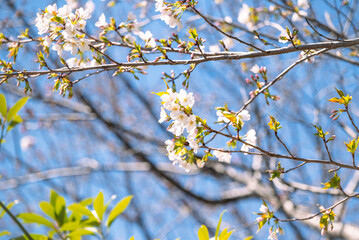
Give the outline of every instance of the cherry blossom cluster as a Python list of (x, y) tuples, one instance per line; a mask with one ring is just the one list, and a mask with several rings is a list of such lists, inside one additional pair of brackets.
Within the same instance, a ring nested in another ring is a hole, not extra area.
[(174, 28), (178, 25), (178, 29), (182, 29), (182, 25), (180, 21), (179, 20), (179, 14), (181, 13), (176, 13), (173, 9), (162, 0), (156, 0), (156, 5), (155, 5), (157, 13), (158, 12), (160, 12), (160, 16), (161, 20), (165, 21), (165, 22), (169, 27)]
[[(256, 221), (258, 225), (258, 231), (263, 227), (265, 223), (271, 224), (270, 223), (271, 219), (275, 218), (273, 214), (273, 211), (270, 211), (266, 203), (264, 201), (259, 210), (261, 212), (255, 214), (260, 216), (258, 217), (257, 217)], [(269, 228), (269, 234), (268, 239), (272, 240), (276, 240), (278, 239), (278, 235), (280, 235), (284, 234), (284, 232), (282, 228), (279, 225), (277, 220), (274, 220), (275, 224)]]
[[(167, 130), (172, 133), (175, 137), (174, 139), (165, 141), (167, 153), (169, 158), (174, 164), (178, 164), (182, 167), (189, 171), (196, 167), (195, 162), (198, 167), (203, 167), (208, 156), (215, 156), (218, 160), (220, 162), (230, 163), (232, 157), (230, 151), (219, 149), (213, 150), (213, 155), (207, 152), (204, 158), (198, 160), (194, 155), (199, 151), (199, 144), (205, 135), (203, 135), (204, 126), (202, 120), (197, 116), (192, 113), (192, 108), (195, 102), (193, 95), (193, 93), (188, 93), (182, 89), (178, 92), (175, 92), (170, 88), (165, 92), (156, 93), (161, 97), (162, 103), (159, 123), (166, 121), (172, 121)], [(232, 124), (238, 131), (242, 129), (245, 121), (249, 121), (251, 117), (248, 111), (244, 110), (237, 114), (228, 110), (227, 106), (217, 108), (218, 123), (223, 123)], [(257, 138), (255, 129), (251, 129), (241, 138), (243, 143), (241, 151), (247, 152), (255, 146)], [(188, 145), (191, 149), (186, 149)], [(183, 135), (186, 131), (186, 136)]]
[[(177, 93), (171, 89), (167, 89), (167, 91), (162, 93), (161, 94), (162, 105), (159, 123), (172, 120), (173, 122), (169, 125), (168, 130), (175, 135), (175, 139), (165, 141), (169, 159), (175, 164), (177, 164), (187, 170), (191, 170), (194, 166), (192, 162), (186, 161), (186, 155), (191, 154), (191, 152), (188, 152), (184, 146), (186, 144), (190, 145), (192, 153), (198, 153), (199, 146), (196, 139), (197, 133), (197, 117), (192, 114), (192, 108), (195, 102), (193, 95), (193, 93), (188, 93), (182, 89)], [(183, 134), (185, 130), (188, 135), (184, 138), (180, 136)], [(196, 163), (200, 166), (204, 164)]]
[(115, 25), (115, 21), (112, 17), (111, 19), (111, 23), (107, 23), (106, 17), (104, 13), (102, 13), (98, 20), (95, 24), (95, 26), (103, 30), (100, 34), (101, 37), (105, 37), (104, 36), (108, 31), (113, 30), (118, 30), (121, 35), (126, 43), (131, 44), (136, 41), (136, 37), (134, 36), (137, 36), (144, 41), (145, 41), (145, 47), (149, 47), (152, 48), (156, 47), (156, 43), (154, 38), (151, 32), (147, 30), (146, 32), (142, 32), (140, 29), (142, 24), (141, 23), (137, 21), (136, 16), (131, 12), (129, 12), (126, 23), (122, 22), (117, 26)]
[(68, 5), (58, 8), (56, 4), (46, 6), (46, 9), (40, 13), (37, 13), (36, 24), (40, 35), (47, 33), (47, 34), (43, 39), (43, 45), (48, 48), (52, 45), (52, 49), (56, 51), (61, 58), (63, 54), (63, 50), (69, 52), (73, 55), (75, 55), (79, 52), (85, 52), (90, 50), (90, 40), (86, 38), (82, 32), (85, 28), (87, 19), (91, 18), (91, 14), (90, 9), (79, 8), (73, 13), (71, 8)]
[[(248, 111), (244, 110), (237, 114), (233, 113), (229, 111), (224, 108), (218, 107), (217, 113), (216, 113), (218, 117), (217, 122), (222, 123), (231, 123), (236, 129), (241, 130), (243, 126), (245, 121), (250, 121), (251, 117)], [(254, 147), (250, 146), (252, 145), (255, 146), (257, 141), (256, 132), (254, 129), (250, 129), (242, 138), (247, 144), (244, 143), (241, 148), (241, 151), (247, 152)], [(220, 161), (226, 162), (230, 163), (230, 154), (225, 152), (221, 152), (221, 153), (214, 152), (214, 154), (218, 159)], [(244, 154), (247, 155), (247, 153)]]

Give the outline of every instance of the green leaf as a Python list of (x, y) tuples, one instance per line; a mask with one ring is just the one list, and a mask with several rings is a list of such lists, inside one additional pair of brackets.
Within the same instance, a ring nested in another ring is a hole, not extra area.
[(104, 197), (102, 192), (100, 192), (96, 198), (95, 198), (93, 206), (100, 220), (104, 219), (103, 218), (104, 208)]
[(110, 227), (113, 221), (127, 208), (130, 202), (133, 197), (134, 196), (130, 195), (122, 199), (114, 208), (110, 213), (107, 222), (107, 226)]
[(53, 207), (56, 208), (56, 199), (60, 196), (53, 190), (51, 190), (50, 195), (50, 202)]
[(0, 237), (3, 236), (7, 235), (11, 235), (11, 233), (9, 232), (10, 231), (4, 230), (0, 232)]
[(328, 188), (333, 188), (335, 189), (339, 187), (340, 187), (340, 177), (336, 175), (338, 174), (336, 172), (334, 176), (329, 182), (328, 182), (324, 184), (322, 185), (324, 185), (323, 190), (330, 189)]
[(344, 93), (340, 90), (336, 88), (335, 88), (337, 92), (340, 97), (344, 97)]
[(359, 142), (359, 137), (356, 139), (354, 139), (348, 142), (349, 143), (344, 142), (347, 148), (347, 151), (353, 154), (354, 154), (358, 146)]
[(45, 214), (49, 216), (53, 219), (56, 220), (54, 209), (54, 207), (48, 202), (43, 201), (42, 203), (41, 201), (39, 205), (42, 210)]
[(253, 236), (248, 236), (250, 237), (246, 237), (245, 239), (242, 240), (249, 240), (253, 239)]
[(199, 228), (198, 232), (198, 236), (199, 240), (208, 240), (210, 239), (209, 236), (208, 230), (206, 226), (204, 225), (203, 225)]
[(91, 204), (93, 200), (92, 198), (88, 198), (83, 200), (80, 202), (81, 205), (86, 206)]
[(67, 236), (72, 237), (79, 236), (88, 235), (94, 235), (97, 231), (94, 227), (94, 229), (87, 228), (85, 229), (79, 229), (72, 232)]
[[(30, 234), (31, 238), (34, 240), (48, 240), (51, 239), (46, 236), (41, 234)], [(29, 238), (24, 235), (19, 237), (13, 238), (10, 240), (29, 240)]]
[(13, 117), (13, 119), (8, 126), (6, 131), (8, 132), (12, 129), (17, 125), (23, 121), (21, 117), (19, 115), (15, 115), (15, 117)]
[(275, 132), (277, 132), (279, 128), (280, 129), (281, 128), (280, 124), (275, 118), (270, 115), (269, 116), (270, 118), (270, 122), (268, 124), (270, 128), (271, 129)]
[(154, 93), (156, 92), (151, 92), (151, 94), (155, 94), (156, 95), (161, 96), (165, 94), (169, 94), (166, 92), (162, 92)]
[(225, 237), (228, 232), (227, 228), (226, 228), (220, 233), (219, 240), (221, 240)]
[(7, 105), (5, 96), (2, 94), (0, 94), (0, 114), (4, 117), (6, 117), (7, 111)]
[(32, 213), (22, 213), (17, 216), (17, 217), (23, 220), (25, 224), (26, 223), (36, 223), (40, 225), (43, 225), (49, 227), (53, 229), (55, 229), (52, 223), (48, 220), (40, 215)]
[(225, 209), (221, 214), (219, 219), (215, 234), (215, 240), (219, 239), (218, 238), (219, 230), (220, 230), (220, 226), (222, 219), (223, 214), (227, 211)]
[(61, 230), (64, 231), (71, 231), (81, 228), (81, 226), (79, 222), (68, 222), (66, 223), (65, 223), (61, 226)]
[(29, 97), (24, 97), (20, 99), (11, 107), (12, 108), (8, 111), (7, 118), (7, 122), (10, 122), (16, 115), (26, 103), (28, 101)]
[[(17, 204), (17, 201), (12, 201), (14, 202), (10, 202), (10, 203), (6, 205), (6, 208), (9, 210), (15, 205)], [(1, 210), (0, 213), (0, 220), (2, 218), (5, 213), (5, 210), (2, 210), (1, 206), (0, 209)]]
[(236, 123), (237, 119), (235, 115), (231, 113), (227, 114), (229, 113), (223, 113), (222, 111), (223, 116), (230, 120), (231, 122)]
[(223, 237), (219, 239), (222, 240), (228, 240), (234, 231), (233, 229), (232, 231), (228, 232), (224, 235), (223, 236)]
[(60, 226), (62, 226), (62, 225), (66, 220), (67, 215), (66, 214), (66, 206), (65, 199), (61, 196), (58, 195), (56, 199), (55, 208), (55, 213), (56, 219)]
[(77, 203), (75, 203), (68, 206), (69, 211), (70, 210), (73, 211), (80, 213), (89, 217), (91, 217), (95, 218), (95, 217), (91, 211), (89, 209), (82, 205)]

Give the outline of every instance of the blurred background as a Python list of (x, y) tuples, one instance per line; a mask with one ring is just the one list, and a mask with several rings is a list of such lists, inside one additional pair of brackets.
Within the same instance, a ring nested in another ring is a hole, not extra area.
[[(146, 75), (138, 74), (138, 81), (129, 72), (114, 76), (112, 71), (96, 73), (74, 85), (74, 95), (71, 100), (52, 91), (54, 80), (41, 76), (28, 80), (32, 88), (31, 98), (20, 114), (25, 121), (8, 135), (0, 153), (0, 199), (5, 202), (20, 200), (12, 210), (15, 214), (23, 211), (40, 212), (38, 202), (48, 200), (51, 188), (66, 198), (67, 204), (97, 195), (100, 190), (108, 200), (115, 194), (119, 199), (131, 194), (135, 197), (123, 216), (115, 222), (107, 239), (127, 239), (134, 235), (136, 239), (197, 239), (198, 228), (205, 223), (213, 236), (221, 211), (226, 210), (222, 225), (235, 230), (232, 239), (241, 239), (253, 235), (255, 239), (265, 239), (268, 235), (267, 225), (257, 234), (256, 214), (264, 199), (278, 218), (307, 217), (319, 211), (317, 204), (328, 207), (344, 197), (339, 191), (323, 191), (321, 183), (328, 182), (332, 175), (328, 172), (333, 166), (318, 164), (307, 164), (271, 182), (267, 170), (275, 170), (278, 162), (287, 170), (301, 163), (286, 159), (234, 154), (230, 164), (221, 163), (211, 157), (204, 168), (188, 173), (168, 160), (163, 142), (174, 137), (166, 130), (168, 123), (159, 124), (160, 110), (160, 98), (152, 93), (166, 90), (162, 72), (169, 74), (173, 70), (176, 75), (186, 70), (189, 66), (148, 66)], [(351, 165), (351, 157), (343, 143), (358, 135), (345, 115), (333, 122), (329, 117), (337, 105), (326, 100), (337, 96), (334, 86), (354, 97), (350, 107), (355, 123), (358, 118), (358, 48), (353, 48), (332, 50), (315, 58), (313, 62), (304, 62), (295, 67), (270, 89), (271, 94), (277, 95), (281, 99), (267, 103), (261, 95), (247, 107), (252, 119), (244, 125), (243, 131), (256, 129), (259, 146), (271, 152), (288, 154), (268, 126), (269, 114), (275, 117), (282, 125), (279, 135), (294, 155), (311, 159), (329, 159), (322, 140), (312, 134), (316, 132), (312, 124), (317, 124), (337, 138), (328, 144), (333, 159)], [(299, 29), (298, 38), (303, 43), (330, 41), (324, 37), (336, 40), (358, 38), (357, 1), (311, 1), (309, 6), (300, 5), (300, 1), (218, 1), (199, 1), (197, 8), (217, 26), (232, 35), (263, 49), (289, 46), (277, 41), (285, 27)], [(248, 46), (238, 43), (215, 30), (193, 12), (185, 12), (181, 19), (183, 26), (181, 30), (169, 28), (159, 17), (154, 1), (95, 1), (52, 1), (2, 0), (0, 4), (0, 31), (12, 40), (28, 27), (31, 38), (40, 37), (35, 26), (36, 13), (54, 3), (59, 7), (67, 4), (73, 8), (86, 7), (92, 10), (91, 19), (87, 20), (86, 33), (95, 37), (102, 31), (94, 25), (103, 12), (108, 20), (112, 17), (120, 24), (135, 14), (143, 32), (151, 31), (155, 39), (169, 39), (174, 31), (182, 39), (188, 39), (188, 29), (195, 27), (201, 38), (206, 39), (204, 51), (225, 51), (218, 40), (224, 42), (229, 51), (249, 51)], [(300, 51), (282, 55), (233, 61), (214, 61), (198, 65), (189, 78), (188, 92), (193, 92), (195, 97), (194, 114), (206, 119), (212, 127), (219, 130), (222, 126), (215, 123), (217, 119), (215, 107), (227, 105), (233, 111), (239, 110), (250, 97), (249, 93), (257, 88), (245, 81), (253, 74), (250, 70), (255, 64), (267, 67), (268, 81), (272, 80), (286, 68), (300, 58)], [(319, 218), (314, 221), (292, 222), (280, 224), (286, 233), (283, 239), (320, 239)], [(36, 52), (43, 49), (37, 42), (22, 45), (14, 69), (37, 70)], [(335, 209), (338, 221), (358, 231), (357, 200), (353, 199)], [(15, 79), (9, 79), (0, 89), (11, 105), (23, 95), (23, 85), (17, 88)], [(338, 174), (346, 191), (355, 192), (358, 186), (359, 174), (353, 170), (341, 169)], [(117, 62), (126, 62), (130, 49), (113, 45), (107, 52)], [(47, 61), (51, 68), (63, 67), (56, 53), (51, 49)], [(7, 216), (0, 220), (0, 229), (7, 229), (14, 233), (19, 231)], [(246, 5), (253, 7), (251, 13), (254, 20), (243, 21), (244, 15), (239, 14)], [(209, 146), (224, 148), (228, 139), (216, 137)], [(0, 59), (8, 61), (8, 44), (1, 45)], [(73, 73), (69, 76), (72, 82), (94, 71)], [(333, 236), (327, 235), (324, 239), (346, 239), (344, 230)], [(189, 55), (170, 53), (170, 59), (188, 59)], [(178, 91), (182, 88), (183, 76), (169, 84), (175, 84)], [(44, 229), (28, 224), (29, 231), (41, 233)], [(145, 43), (131, 32), (124, 32), (135, 37), (140, 45)], [(108, 38), (114, 41), (119, 37), (109, 33)], [(306, 14), (313, 28), (300, 15)], [(261, 41), (255, 38), (254, 30), (259, 34)], [(157, 55), (147, 54), (152, 61)], [(72, 57), (66, 52), (64, 59)], [(203, 156), (203, 149), (198, 154)]]

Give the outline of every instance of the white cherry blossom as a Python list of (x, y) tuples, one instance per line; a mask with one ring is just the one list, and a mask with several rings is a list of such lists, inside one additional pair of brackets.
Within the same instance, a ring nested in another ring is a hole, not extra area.
[(218, 160), (220, 162), (230, 163), (231, 161), (231, 154), (227, 152), (217, 151), (219, 150), (215, 150), (214, 149), (213, 154)]
[(307, 12), (303, 10), (301, 10), (297, 13), (298, 12), (293, 13), (292, 17), (292, 21), (297, 22), (305, 20), (302, 18), (307, 16)]
[(144, 32), (146, 33), (140, 32), (139, 31), (139, 36), (142, 40), (146, 41), (146, 45), (149, 47), (155, 47), (156, 45), (155, 39), (153, 37), (151, 32), (149, 31)]
[(218, 117), (217, 122), (228, 123), (231, 121), (222, 114), (230, 114), (230, 112), (226, 111), (217, 110), (216, 114)]
[(190, 107), (191, 109), (194, 104), (195, 102), (193, 95), (193, 93), (190, 93), (186, 94), (188, 93), (184, 90), (182, 88), (177, 96), (179, 100), (181, 105), (185, 107)]
[(269, 233), (270, 234), (268, 238), (268, 239), (273, 240), (277, 240), (278, 238), (279, 229), (274, 229), (276, 230), (272, 231), (272, 228), (270, 228)]
[(50, 20), (46, 18), (44, 18), (42, 14), (37, 13), (37, 16), (35, 20), (35, 26), (36, 26), (38, 30), (38, 34), (41, 35), (45, 33), (46, 33), (49, 28)]
[(170, 125), (170, 128), (169, 126), (168, 131), (172, 133), (176, 136), (180, 136), (183, 132), (184, 131), (184, 127), (182, 123), (177, 121), (175, 121), (175, 123), (174, 121), (172, 125)]
[(259, 67), (256, 63), (250, 70), (251, 72), (255, 74), (259, 73), (260, 68)]
[[(245, 142), (250, 144), (252, 145), (256, 145), (256, 139), (257, 141), (256, 132), (254, 129), (252, 129), (247, 132), (247, 133), (244, 137)], [(248, 152), (250, 149), (254, 148), (246, 144), (243, 144), (241, 148), (241, 152), (242, 151)], [(247, 155), (247, 153), (245, 153), (243, 154)]]
[(59, 56), (61, 57), (63, 52), (63, 49), (61, 45), (59, 44), (54, 44), (52, 48), (52, 50), (56, 51)]
[(87, 9), (83, 9), (82, 7), (78, 9), (75, 12), (81, 19), (86, 20), (92, 17), (91, 16), (91, 15), (89, 10)]
[(70, 58), (66, 60), (67, 65), (71, 68), (76, 67), (80, 66), (79, 65), (79, 62), (77, 58), (73, 57), (74, 58)]
[(72, 55), (76, 55), (78, 53), (78, 49), (77, 42), (71, 39), (70, 41), (69, 39), (69, 41), (65, 43), (63, 47), (65, 51), (69, 51)]
[(260, 210), (261, 213), (268, 213), (269, 211), (268, 207), (263, 204), (262, 204), (259, 210)]
[(168, 116), (164, 108), (162, 107), (161, 106), (160, 119), (157, 121), (160, 123), (164, 122), (168, 117)]
[(62, 18), (64, 18), (68, 17), (71, 12), (71, 8), (67, 5), (64, 5), (64, 6), (58, 9), (58, 13), (57, 15)]
[(82, 38), (78, 40), (77, 45), (77, 46), (81, 52), (90, 51), (90, 45), (89, 47), (90, 40), (88, 39)]
[(253, 30), (254, 29), (254, 25), (251, 20), (250, 18), (250, 14), (251, 10), (249, 6), (248, 5), (244, 3), (239, 11), (237, 21), (238, 19), (238, 22), (246, 26), (249, 30)]
[(237, 121), (239, 120), (238, 118), (240, 118), (240, 120), (245, 121), (249, 121), (251, 118), (251, 117), (248, 111), (247, 110), (243, 110), (237, 115)]
[(57, 7), (56, 3), (52, 5), (48, 5), (46, 8), (45, 15), (44, 13), (45, 18), (51, 18), (57, 15)]
[(108, 27), (109, 24), (106, 22), (106, 18), (103, 12), (102, 14), (99, 18), (98, 22), (95, 23), (95, 26), (100, 28), (104, 28)]
[(308, 0), (298, 0), (297, 3), (297, 5), (301, 8), (306, 10), (310, 7), (309, 4)]
[(50, 46), (52, 42), (51, 38), (47, 36), (44, 37), (43, 45), (46, 47), (50, 47)]

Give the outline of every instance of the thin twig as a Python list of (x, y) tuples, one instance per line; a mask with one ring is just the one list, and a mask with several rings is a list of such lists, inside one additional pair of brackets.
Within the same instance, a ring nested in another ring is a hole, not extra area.
[(295, 156), (289, 151), (289, 150), (286, 145), (279, 137), (276, 131), (275, 130), (275, 135), (278, 140), (285, 148), (288, 153), (293, 157)]
[(197, 14), (205, 20), (210, 26), (214, 28), (218, 31), (224, 35), (237, 41), (241, 43), (251, 47), (255, 49), (264, 53), (266, 53), (266, 51), (259, 48), (251, 44), (239, 39), (239, 38), (233, 36), (223, 31), (219, 28), (216, 26), (211, 22), (201, 13), (194, 7), (191, 8), (195, 11), (196, 15)]
[(0, 205), (4, 210), (18, 226), (29, 240), (33, 240), (33, 239), (26, 229), (24, 227), (18, 220), (5, 205), (2, 201), (0, 201)]

